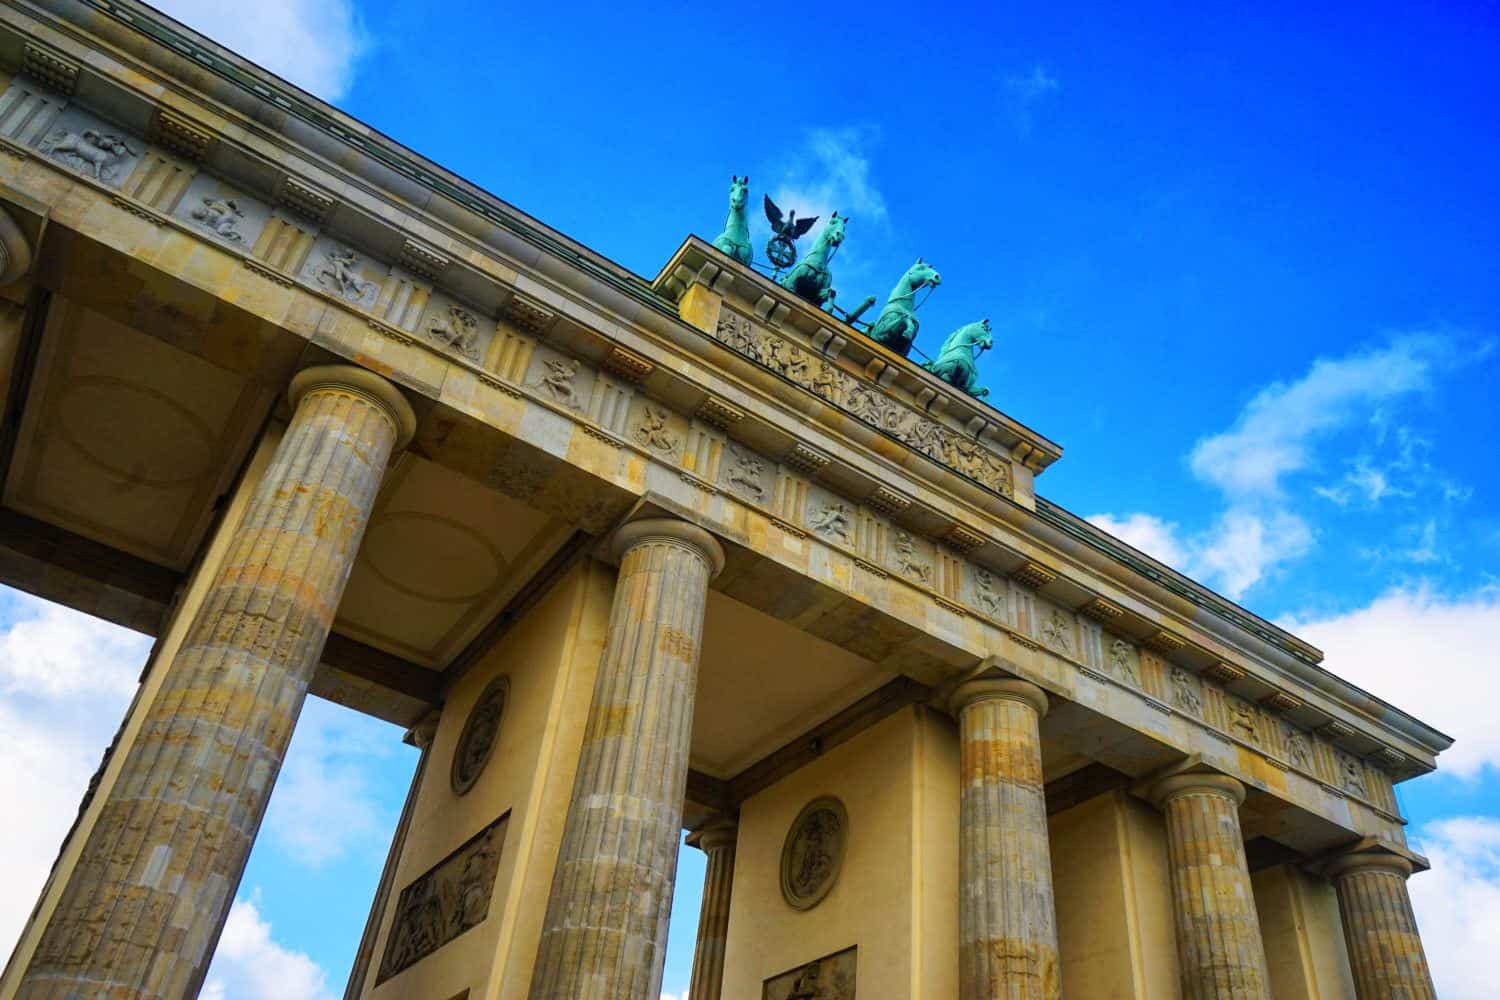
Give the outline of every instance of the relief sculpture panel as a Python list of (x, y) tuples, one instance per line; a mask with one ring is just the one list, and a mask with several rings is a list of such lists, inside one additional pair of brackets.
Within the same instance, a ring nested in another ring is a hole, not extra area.
[(855, 1000), (857, 948), (852, 947), (845, 950), (816, 960), (768, 979), (763, 984), (762, 1000)]
[(786, 901), (795, 909), (806, 910), (818, 904), (833, 887), (842, 864), (848, 835), (848, 818), (844, 805), (837, 798), (824, 797), (813, 800), (805, 807), (791, 825), (783, 849), (781, 863), (781, 888)]
[(403, 890), (398, 900), (377, 982), (382, 982), (404, 970), (480, 923), (487, 917), (508, 819), (507, 812)]

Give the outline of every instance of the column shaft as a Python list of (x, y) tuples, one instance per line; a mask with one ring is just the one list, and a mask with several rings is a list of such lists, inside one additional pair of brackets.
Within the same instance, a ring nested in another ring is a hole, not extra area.
[(967, 681), (952, 698), (960, 726), (961, 784), (960, 825), (960, 993), (962, 1000), (1005, 998), (1058, 998), (1061, 992), (1056, 923), (1038, 724), (1048, 705), (1045, 693), (1030, 683), (1009, 679)]
[(1334, 879), (1357, 996), (1362, 1000), (1397, 998), (1401, 1000), (1426, 1000), (1437, 996), (1417, 927), (1405, 881), (1413, 869), (1404, 858), (1372, 852), (1348, 855), (1333, 864)]
[(1153, 797), (1165, 812), (1177, 939), (1184, 1000), (1269, 1000), (1268, 979), (1263, 946), (1237, 811), (1245, 795), (1243, 786), (1231, 777), (1208, 774), (1186, 774), (1164, 778), (1153, 788)]
[(732, 823), (721, 823), (709, 827), (689, 837), (689, 843), (702, 849), (707, 855), (707, 866), (701, 900), (700, 914), (688, 1000), (719, 1000), (721, 993), (736, 847), (737, 829)]
[(722, 565), (722, 551), (709, 534), (684, 522), (657, 519), (628, 523), (615, 538), (621, 566), (606, 645), (601, 659), (529, 995), (535, 1000), (653, 1000), (659, 996), (667, 926), (679, 842), (700, 642), (708, 583)]
[(293, 383), (295, 416), (237, 527), (228, 550), (132, 746), (43, 935), (17, 995), (25, 1000), (106, 995), (123, 1000), (189, 997), (200, 987), (331, 624), (389, 457), (413, 423), (410, 408), (390, 384), (358, 369), (339, 367), (304, 371)]

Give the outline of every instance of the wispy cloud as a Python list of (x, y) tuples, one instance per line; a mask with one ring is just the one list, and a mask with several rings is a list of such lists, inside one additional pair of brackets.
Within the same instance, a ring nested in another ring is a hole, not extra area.
[(368, 47), (368, 39), (352, 0), (258, 0), (252, 7), (239, 0), (154, 0), (155, 6), (194, 29), (321, 98), (334, 101), (346, 95), (354, 79), (357, 63)]
[[(1429, 390), (1436, 374), (1455, 363), (1458, 354), (1451, 338), (1430, 334), (1403, 335), (1339, 359), (1317, 359), (1298, 380), (1273, 382), (1252, 395), (1229, 429), (1198, 440), (1187, 458), (1193, 477), (1218, 491), (1224, 505), (1208, 527), (1185, 535), (1174, 525), (1141, 514), (1097, 515), (1090, 520), (1175, 567), (1206, 579), (1237, 599), (1279, 567), (1312, 551), (1318, 538), (1302, 503), (1294, 502), (1289, 487), (1295, 481), (1338, 506), (1375, 505), (1394, 497), (1411, 498), (1426, 490), (1451, 499), (1463, 489), (1438, 473), (1425, 458), (1427, 443), (1410, 429), (1395, 422), (1391, 409), (1402, 400)], [(1338, 478), (1307, 486), (1307, 478), (1322, 473), (1327, 461), (1323, 453), (1332, 438), (1362, 434)], [(1413, 555), (1433, 554), (1430, 547), (1412, 547)]]
[(1059, 81), (1041, 64), (1034, 64), (1027, 73), (1005, 77), (1003, 84), (1007, 114), (1018, 134), (1023, 137), (1031, 134), (1040, 108), (1060, 91)]
[(260, 914), (258, 890), (250, 899), (236, 898), (228, 916), (201, 995), (206, 1000), (333, 1000), (325, 970), (306, 954), (286, 947), (274, 940), (271, 924)]
[(1413, 877), (1408, 884), (1438, 994), (1448, 1000), (1486, 1000), (1494, 995), (1493, 944), (1500, 939), (1500, 819), (1483, 816), (1458, 816), (1429, 823), (1414, 833), (1414, 846), (1431, 860), (1433, 870)]
[(772, 197), (783, 210), (795, 209), (800, 217), (819, 216), (825, 219), (835, 211), (863, 226), (882, 227), (888, 222), (887, 203), (872, 178), (871, 150), (879, 141), (879, 130), (867, 127), (813, 129), (786, 167), (780, 180), (772, 189)]

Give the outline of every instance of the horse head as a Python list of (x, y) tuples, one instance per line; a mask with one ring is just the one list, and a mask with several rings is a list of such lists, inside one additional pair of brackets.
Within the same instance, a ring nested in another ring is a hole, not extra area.
[(743, 177), (732, 176), (730, 195), (730, 208), (735, 211), (739, 211), (745, 208), (748, 198), (748, 175)]
[(985, 318), (978, 323), (973, 325), (978, 328), (972, 334), (971, 343), (981, 351), (993, 348), (993, 340), (991, 332), (991, 324), (989, 319)]
[(907, 271), (905, 277), (909, 287), (914, 290), (923, 286), (936, 287), (941, 284), (941, 277), (938, 271), (919, 257), (916, 262)]
[(825, 226), (820, 235), (820, 241), (831, 247), (838, 247), (844, 240), (846, 224), (848, 220), (846, 216), (840, 216), (836, 210), (831, 216), (829, 221)]

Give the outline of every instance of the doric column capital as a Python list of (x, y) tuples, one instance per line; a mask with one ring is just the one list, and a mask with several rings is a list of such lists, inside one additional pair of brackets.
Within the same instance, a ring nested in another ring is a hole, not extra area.
[(736, 821), (725, 819), (712, 820), (688, 835), (686, 843), (701, 850), (708, 855), (715, 851), (735, 847), (737, 843), (738, 827)]
[(1246, 787), (1239, 781), (1225, 774), (1206, 773), (1182, 773), (1165, 776), (1149, 784), (1144, 791), (1144, 796), (1159, 808), (1163, 808), (1169, 802), (1179, 797), (1191, 795), (1217, 795), (1232, 799), (1236, 807), (1244, 803), (1246, 796)]
[(1328, 861), (1325, 866), (1325, 872), (1330, 879), (1336, 881), (1342, 876), (1355, 872), (1365, 871), (1398, 875), (1404, 880), (1414, 872), (1414, 866), (1410, 861), (1400, 855), (1383, 851), (1355, 851), (1337, 856)]
[(966, 707), (979, 702), (992, 700), (1017, 702), (1029, 706), (1037, 713), (1038, 719), (1045, 717), (1049, 707), (1049, 700), (1046, 694), (1039, 686), (1017, 678), (983, 677), (963, 682), (957, 687), (949, 698), (949, 710), (956, 718)]
[(403, 393), (388, 380), (368, 370), (351, 365), (326, 365), (306, 368), (293, 377), (288, 390), (288, 397), (294, 408), (308, 395), (318, 391), (337, 391), (355, 394), (378, 406), (389, 418), (396, 431), (396, 437), (392, 450), (393, 455), (405, 447), (415, 432), (416, 424), (415, 413)]
[(701, 556), (709, 566), (711, 579), (724, 568), (725, 555), (720, 544), (709, 532), (689, 522), (674, 518), (649, 518), (628, 522), (616, 532), (611, 542), (611, 550), (617, 560), (637, 546), (653, 541), (666, 541), (692, 550)]
[(32, 247), (20, 228), (9, 213), (0, 207), (0, 286), (6, 286), (20, 279), (29, 271), (33, 258)]

